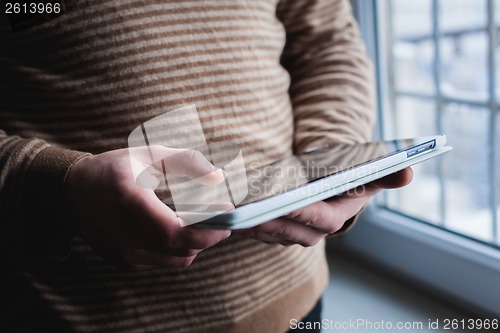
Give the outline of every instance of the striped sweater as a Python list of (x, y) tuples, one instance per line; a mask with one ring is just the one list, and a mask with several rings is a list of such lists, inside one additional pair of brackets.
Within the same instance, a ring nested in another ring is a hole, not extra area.
[(5, 332), (285, 332), (292, 318), (300, 319), (312, 308), (327, 284), (327, 272), (323, 244), (311, 247), (271, 245), (234, 236), (201, 253), (190, 267), (183, 269), (159, 269), (140, 271), (120, 271), (102, 260), (85, 242), (64, 227), (73, 215), (65, 208), (64, 179), (72, 164), (84, 153), (97, 153), (126, 147), (128, 134), (140, 124), (165, 112), (192, 104), (196, 104), (207, 141), (231, 140), (242, 148), (246, 163), (266, 164), (281, 157), (324, 142), (358, 142), (369, 140), (373, 106), (370, 68), (347, 0), (64, 0), (59, 15), (15, 17), (0, 13), (0, 237), (2, 273), (0, 287), (0, 327)]

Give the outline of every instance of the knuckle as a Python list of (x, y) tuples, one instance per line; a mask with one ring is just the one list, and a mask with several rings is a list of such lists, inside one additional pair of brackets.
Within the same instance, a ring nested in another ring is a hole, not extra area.
[(202, 239), (198, 238), (194, 240), (193, 243), (196, 249), (205, 249), (211, 247), (215, 242), (209, 239)]
[(258, 227), (254, 227), (254, 228), (247, 229), (239, 231), (238, 234), (245, 238), (254, 238), (257, 236), (258, 232)]
[(173, 268), (186, 268), (190, 266), (194, 260), (195, 256), (191, 257), (189, 257), (179, 258), (169, 265), (170, 266)]
[(292, 228), (286, 224), (282, 223), (284, 224), (279, 224), (272, 230), (270, 235), (274, 237), (278, 237), (286, 239), (289, 239), (292, 235)]
[(155, 232), (156, 236), (156, 239), (157, 245), (161, 245), (162, 248), (169, 249), (172, 245), (172, 241), (174, 236), (169, 228), (164, 227), (166, 226), (162, 226), (158, 228), (159, 229)]
[(177, 253), (175, 255), (179, 257), (187, 258), (194, 257), (201, 252), (199, 249), (184, 249), (186, 250), (181, 250)]
[(193, 241), (194, 244), (200, 249), (205, 249), (215, 244), (217, 242), (212, 238), (214, 237), (208, 237), (208, 234), (207, 237), (195, 237)]
[(291, 218), (289, 219), (294, 219), (300, 217), (302, 213), (302, 210), (298, 209), (300, 210), (295, 210), (286, 215), (286, 217)]
[(328, 221), (328, 217), (322, 209), (318, 209), (316, 210), (315, 210), (308, 222), (307, 225), (316, 226), (320, 225)]
[(200, 153), (200, 152), (196, 150), (189, 149), (184, 151), (184, 156), (188, 162), (194, 163), (204, 156)]
[(301, 242), (300, 245), (302, 245), (304, 247), (311, 247), (315, 245), (319, 242), (320, 238), (317, 238), (313, 239), (308, 239)]
[(332, 234), (336, 232), (342, 228), (343, 223), (333, 223), (333, 220), (331, 224), (330, 222), (325, 230), (325, 232), (328, 234)]
[(191, 229), (184, 229), (186, 230), (185, 239), (184, 237), (185, 244), (185, 248), (190, 249), (203, 249), (207, 248), (212, 245), (210, 244), (212, 243), (210, 238), (199, 230)]

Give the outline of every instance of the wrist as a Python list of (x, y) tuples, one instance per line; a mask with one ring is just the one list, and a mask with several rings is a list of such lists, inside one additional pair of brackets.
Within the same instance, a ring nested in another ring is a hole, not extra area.
[(74, 184), (80, 177), (81, 172), (86, 168), (85, 166), (90, 159), (94, 156), (90, 154), (84, 154), (73, 161), (70, 165), (67, 170), (63, 181), (63, 185), (65, 190), (66, 195), (67, 195), (72, 184)]
[(56, 147), (48, 147), (39, 153), (30, 164), (26, 171), (23, 186), (19, 189), (21, 208), (18, 212), (19, 222), (13, 236), (18, 245), (33, 256), (51, 256), (58, 251), (54, 249), (68, 240), (71, 232), (67, 227), (68, 215), (68, 207), (65, 202), (67, 198), (64, 187), (65, 178), (71, 165), (77, 160), (86, 155), (86, 153), (69, 150)]

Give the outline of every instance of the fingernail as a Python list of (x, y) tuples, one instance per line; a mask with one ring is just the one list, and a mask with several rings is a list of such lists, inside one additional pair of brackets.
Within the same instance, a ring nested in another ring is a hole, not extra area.
[(227, 230), (220, 239), (220, 241), (221, 241), (230, 237), (231, 235), (231, 231)]

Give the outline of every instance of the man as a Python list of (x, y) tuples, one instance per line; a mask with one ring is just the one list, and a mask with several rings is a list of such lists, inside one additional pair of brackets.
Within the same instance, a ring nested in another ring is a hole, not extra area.
[[(374, 111), (371, 72), (347, 0), (170, 0), (63, 0), (60, 13), (38, 16), (5, 14), (2, 21), (0, 60), (1, 81), (0, 106), (0, 179), (3, 277), (1, 322), (6, 331), (41, 332), (286, 332), (291, 319), (303, 318), (316, 306), (328, 281), (323, 245), (324, 236), (346, 230), (370, 197), (382, 187), (398, 187), (410, 182), (410, 169), (368, 186), (362, 195), (342, 197), (315, 204), (234, 236), (227, 231), (180, 228), (177, 216), (155, 196), (153, 191), (137, 186), (130, 170), (130, 150), (126, 148), (128, 135), (136, 126), (168, 111), (195, 103), (208, 141), (230, 141), (242, 148), (246, 164), (265, 165), (288, 154), (301, 152), (314, 145), (331, 142), (355, 143), (369, 140)], [(170, 147), (154, 147), (167, 157)]]

